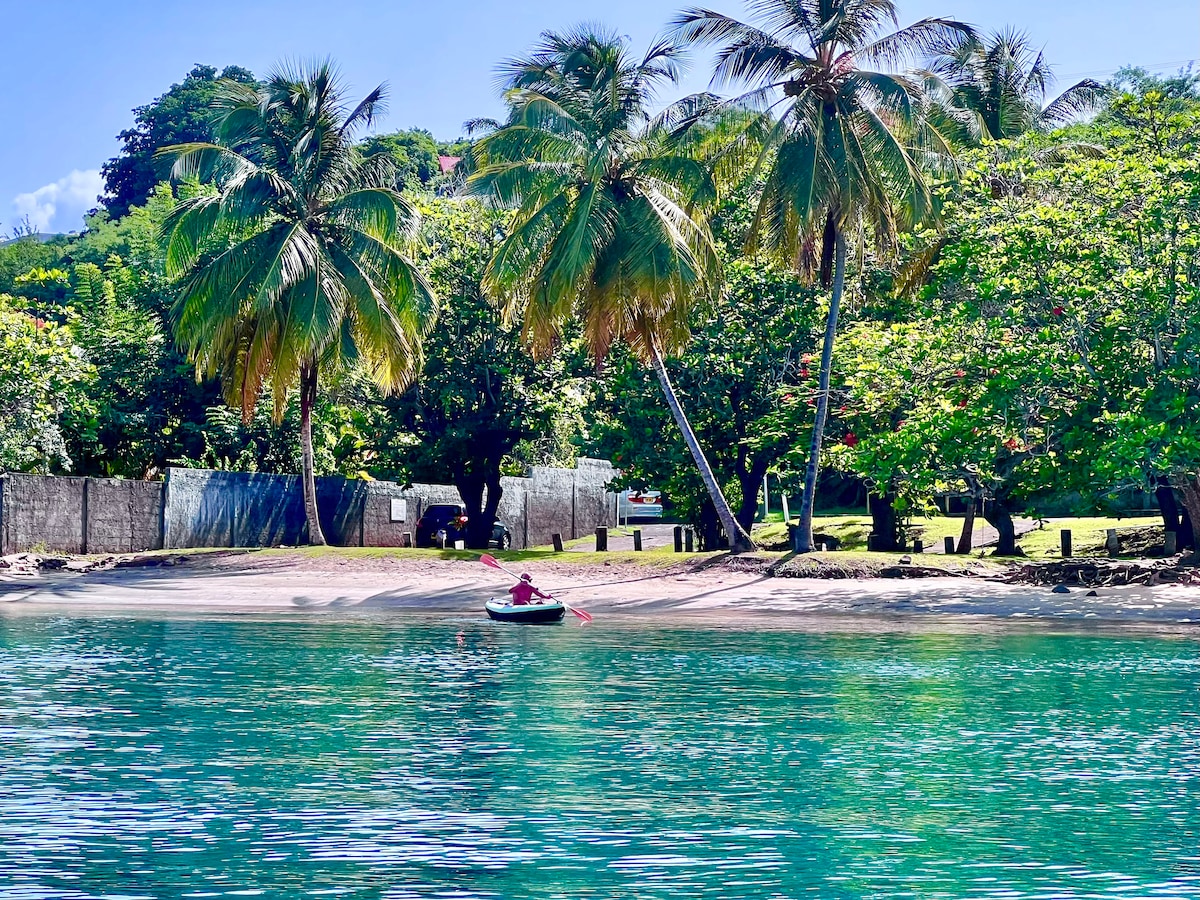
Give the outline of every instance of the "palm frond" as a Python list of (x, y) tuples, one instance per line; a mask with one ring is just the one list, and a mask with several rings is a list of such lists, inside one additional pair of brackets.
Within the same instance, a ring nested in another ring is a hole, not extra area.
[(1038, 125), (1044, 128), (1060, 126), (1086, 115), (1094, 113), (1105, 106), (1112, 96), (1110, 89), (1105, 85), (1090, 79), (1085, 79), (1068, 88), (1047, 106), (1038, 116)]
[(928, 17), (855, 49), (855, 57), (864, 61), (893, 67), (900, 66), (924, 58), (951, 52), (965, 42), (973, 41), (976, 36), (974, 29), (967, 24), (948, 18)]

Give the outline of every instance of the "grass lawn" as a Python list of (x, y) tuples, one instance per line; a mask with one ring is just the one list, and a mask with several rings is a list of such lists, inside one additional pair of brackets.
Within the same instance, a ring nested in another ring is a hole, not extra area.
[[(840, 551), (865, 550), (868, 535), (871, 530), (871, 517), (856, 513), (814, 516), (814, 531), (834, 536), (841, 542)], [(962, 526), (962, 518), (940, 517), (924, 518), (915, 516), (910, 522), (910, 536), (920, 538), (927, 547), (940, 544), (945, 536), (958, 537)], [(767, 544), (786, 541), (786, 529), (780, 518), (774, 521), (756, 527), (754, 531), (755, 539)]]
[(1018, 539), (1018, 545), (1031, 557), (1059, 556), (1061, 549), (1060, 530), (1069, 528), (1072, 532), (1073, 549), (1078, 553), (1081, 548), (1104, 544), (1107, 529), (1114, 528), (1119, 532), (1162, 524), (1162, 519), (1156, 516), (1130, 518), (1096, 517), (1084, 517), (1046, 521), (1040, 529), (1029, 532)]
[[(1065, 528), (1072, 529), (1075, 550), (1104, 543), (1108, 528), (1116, 528), (1118, 532), (1162, 524), (1157, 516), (1139, 517), (1082, 517), (1046, 520), (1041, 527), (1019, 537), (1017, 543), (1031, 557), (1057, 556), (1060, 551), (1060, 531)], [(865, 551), (867, 536), (871, 529), (870, 516), (858, 514), (815, 516), (813, 530), (835, 536), (842, 542), (840, 551)], [(963, 521), (961, 517), (936, 516), (932, 517), (913, 517), (908, 524), (910, 538), (921, 538), (926, 548), (940, 547), (947, 536), (957, 539), (961, 532)], [(786, 529), (780, 519), (755, 527), (754, 538), (762, 543), (769, 544), (786, 540)], [(977, 518), (977, 526), (984, 520)]]

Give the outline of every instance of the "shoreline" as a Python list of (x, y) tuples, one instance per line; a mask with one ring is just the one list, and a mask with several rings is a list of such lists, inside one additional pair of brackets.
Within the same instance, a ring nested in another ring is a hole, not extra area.
[[(1087, 588), (1073, 587), (1066, 593), (1054, 593), (1049, 587), (1007, 584), (993, 579), (963, 577), (842, 579), (778, 578), (711, 565), (692, 568), (625, 565), (620, 563), (556, 565), (543, 560), (516, 564), (532, 573), (537, 584), (606, 621), (660, 623), (673, 620), (811, 631), (877, 631), (922, 630), (981, 632), (1020, 629), (1200, 634), (1200, 585), (1105, 587), (1089, 598)], [(199, 554), (183, 563), (144, 568), (116, 568), (85, 573), (45, 572), (34, 575), (0, 574), (0, 613), (119, 613), (275, 616), (302, 614), (413, 614), (431, 616), (481, 616), (483, 601), (505, 593), (512, 582), (499, 572), (459, 559), (419, 556), (366, 559), (281, 552)]]

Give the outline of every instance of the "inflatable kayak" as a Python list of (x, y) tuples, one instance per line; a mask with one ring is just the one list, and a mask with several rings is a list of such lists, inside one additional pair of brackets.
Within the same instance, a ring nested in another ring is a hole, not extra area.
[(491, 598), (485, 604), (485, 608), (490, 618), (497, 621), (530, 624), (548, 624), (562, 622), (566, 608), (560, 603), (555, 601), (522, 605), (514, 605), (510, 602)]

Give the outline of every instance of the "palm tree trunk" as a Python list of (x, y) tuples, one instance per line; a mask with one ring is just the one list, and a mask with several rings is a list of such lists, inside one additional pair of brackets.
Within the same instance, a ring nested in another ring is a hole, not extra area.
[(309, 545), (324, 546), (326, 542), (320, 523), (315, 487), (314, 458), (312, 439), (312, 412), (317, 397), (318, 375), (317, 363), (313, 362), (302, 367), (300, 388), (301, 410), (302, 473), (302, 486), (305, 510), (308, 527)]
[(659, 351), (655, 346), (652, 350), (652, 362), (668, 405), (698, 468), (703, 482), (723, 527), (729, 539), (732, 553), (750, 552), (755, 548), (750, 537), (737, 521), (720, 487), (676, 394)]
[(835, 238), (835, 266), (830, 306), (828, 314), (822, 352), (816, 415), (813, 429), (801, 505), (799, 525), (796, 532), (794, 551), (801, 553), (813, 551), (813, 515), (815, 496), (824, 431), (827, 416), (833, 351), (845, 276), (846, 244), (842, 228), (837, 226)]

